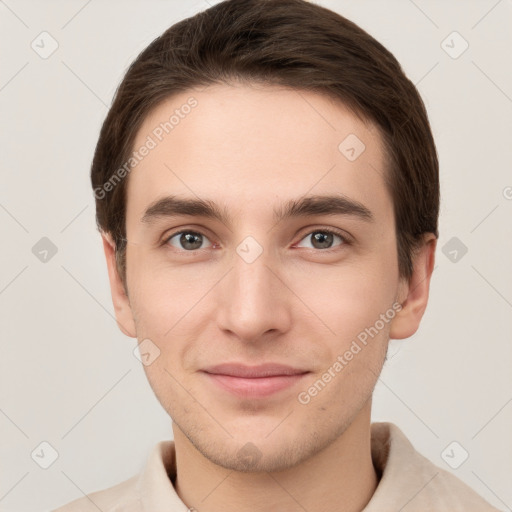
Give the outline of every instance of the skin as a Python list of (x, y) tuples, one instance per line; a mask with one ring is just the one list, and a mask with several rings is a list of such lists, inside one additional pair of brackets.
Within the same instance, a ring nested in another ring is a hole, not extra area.
[[(203, 91), (189, 91), (164, 101), (144, 121), (134, 145), (139, 148), (153, 129), (193, 94), (199, 105), (139, 163), (129, 176), (127, 196), (127, 297), (117, 272), (112, 239), (102, 234), (117, 322), (127, 336), (151, 340), (161, 353), (144, 371), (158, 399), (172, 419), (177, 465), (176, 491), (185, 504), (202, 512), (333, 510), (360, 511), (368, 503), (378, 483), (370, 452), (370, 418), (372, 393), (385, 359), (388, 340), (408, 338), (417, 330), (426, 307), (436, 248), (436, 236), (429, 234), (414, 261), (414, 274), (409, 282), (399, 278), (392, 200), (381, 177), (385, 171), (383, 147), (377, 128), (353, 115), (344, 105), (315, 93), (261, 85), (213, 85)], [(216, 387), (200, 370), (209, 365), (235, 361), (251, 365), (272, 361), (311, 371), (293, 386), (263, 399), (254, 400), (237, 397)], [(321, 215), (273, 222), (272, 209), (293, 198), (338, 191), (370, 208), (375, 220), (371, 224), (355, 217)], [(230, 225), (199, 217), (162, 218), (150, 226), (140, 221), (146, 208), (157, 199), (169, 194), (208, 199), (225, 206), (235, 221)], [(403, 308), (307, 405), (297, 400), (298, 393), (308, 389), (349, 347), (358, 334), (374, 324), (396, 302)], [(367, 148), (355, 161), (349, 161), (337, 147), (348, 134), (356, 134)], [(180, 227), (204, 234), (202, 246), (193, 254), (181, 244), (179, 235), (165, 242)], [(310, 236), (323, 228), (338, 229), (350, 236), (350, 245), (334, 235), (329, 254)], [(250, 234), (264, 250), (251, 264), (236, 254), (237, 246)], [(255, 456), (251, 461), (241, 456), (249, 442)]]

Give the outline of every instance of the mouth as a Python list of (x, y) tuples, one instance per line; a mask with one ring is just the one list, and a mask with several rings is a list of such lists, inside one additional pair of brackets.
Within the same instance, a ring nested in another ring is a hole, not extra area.
[(255, 366), (250, 366), (234, 363), (228, 363), (206, 368), (202, 370), (209, 380), (221, 389), (239, 397), (246, 398), (264, 398), (283, 390), (287, 389), (298, 383), (306, 375), (311, 373), (307, 370), (295, 368), (285, 365), (275, 363), (271, 363)]

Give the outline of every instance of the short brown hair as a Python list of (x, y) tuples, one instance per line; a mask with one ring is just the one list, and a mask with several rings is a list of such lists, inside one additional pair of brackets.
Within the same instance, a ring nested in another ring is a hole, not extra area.
[(304, 0), (226, 0), (172, 26), (142, 51), (130, 66), (116, 91), (112, 105), (102, 127), (92, 163), (91, 180), (96, 199), (96, 220), (99, 230), (111, 234), (115, 244), (118, 269), (126, 290), (126, 178), (107, 190), (104, 186), (129, 159), (138, 129), (151, 110), (170, 96), (197, 87), (220, 83), (255, 82), (317, 92), (340, 101), (360, 117), (374, 123), (378, 128), (386, 150), (387, 164), (385, 182), (393, 201), (396, 228), (399, 276), (409, 280), (412, 274), (414, 251), (422, 245), (424, 233), (434, 233), (437, 239), (440, 196), (437, 153), (424, 104), (413, 83), (407, 78), (395, 57), (363, 29), (335, 12)]

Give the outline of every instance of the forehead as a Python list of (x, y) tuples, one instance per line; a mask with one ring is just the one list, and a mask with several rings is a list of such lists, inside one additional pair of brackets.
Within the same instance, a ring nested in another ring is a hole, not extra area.
[(310, 194), (341, 193), (370, 207), (377, 217), (387, 214), (392, 206), (384, 181), (384, 156), (380, 134), (374, 125), (362, 121), (340, 102), (314, 92), (258, 85), (214, 85), (202, 90), (189, 90), (166, 99), (146, 117), (137, 134), (133, 149), (150, 148), (129, 173), (127, 201), (127, 224), (140, 222), (147, 206), (166, 195), (197, 197), (215, 201), (233, 211), (234, 216), (248, 214), (250, 210), (261, 215), (262, 209), (271, 212), (284, 201)]

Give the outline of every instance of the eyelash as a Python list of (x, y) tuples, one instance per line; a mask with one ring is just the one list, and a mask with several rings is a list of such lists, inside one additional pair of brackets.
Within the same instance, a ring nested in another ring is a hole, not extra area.
[[(299, 241), (299, 242), (308, 236), (318, 232), (332, 234), (337, 236), (341, 239), (342, 243), (334, 247), (325, 249), (309, 249), (316, 252), (331, 253), (336, 251), (347, 245), (351, 245), (351, 240), (342, 232), (333, 228), (316, 228), (305, 234)], [(182, 229), (172, 233), (163, 240), (162, 245), (172, 250), (176, 250), (183, 253), (199, 253), (202, 249), (189, 250), (189, 251), (183, 249), (181, 250), (169, 245), (169, 241), (174, 237), (181, 234), (186, 233), (198, 235), (208, 238), (203, 232), (190, 229)]]

